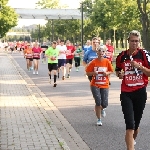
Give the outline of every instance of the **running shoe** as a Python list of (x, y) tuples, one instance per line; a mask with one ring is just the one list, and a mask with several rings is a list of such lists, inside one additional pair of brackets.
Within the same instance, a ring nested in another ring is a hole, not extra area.
[(101, 111), (101, 115), (103, 118), (106, 117), (106, 113), (104, 109)]
[(54, 87), (56, 87), (57, 86), (56, 82), (53, 86)]
[(77, 72), (80, 70), (77, 68), (76, 71)]
[(36, 73), (38, 76), (38, 71)]
[(134, 145), (136, 145), (136, 141), (134, 139)]
[(63, 75), (62, 80), (65, 80), (65, 77)]
[(68, 74), (67, 78), (70, 78), (70, 75)]
[(97, 126), (102, 126), (102, 123), (101, 119), (98, 119), (97, 122)]
[(35, 71), (33, 71), (33, 74), (35, 74)]

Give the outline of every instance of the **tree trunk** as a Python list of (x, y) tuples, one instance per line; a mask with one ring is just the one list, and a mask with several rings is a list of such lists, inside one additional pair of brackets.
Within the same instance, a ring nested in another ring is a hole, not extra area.
[(121, 42), (120, 40), (121, 44), (121, 48), (124, 48), (124, 44), (122, 36), (121, 38)]
[(149, 31), (149, 24), (148, 11), (150, 11), (146, 9), (147, 6), (146, 5), (148, 4), (146, 0), (143, 0), (141, 3), (141, 0), (137, 0), (138, 8), (141, 14), (142, 31), (142, 43), (145, 49), (150, 51), (150, 44), (149, 40), (150, 42)]

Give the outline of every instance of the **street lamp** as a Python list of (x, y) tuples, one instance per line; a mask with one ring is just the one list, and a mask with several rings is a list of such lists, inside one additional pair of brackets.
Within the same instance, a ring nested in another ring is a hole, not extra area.
[[(86, 9), (89, 9), (89, 3), (85, 4), (84, 1), (85, 0), (81, 0), (80, 4), (81, 4), (80, 8), (81, 6), (81, 45), (83, 49), (83, 45), (84, 43), (83, 44), (84, 38), (83, 40), (84, 36), (84, 30), (83, 26), (84, 20), (84, 9), (86, 6)], [(93, 4), (93, 2), (95, 1), (91, 0), (91, 4)], [(98, 0), (96, 0), (96, 1), (97, 1)]]
[(81, 1), (81, 46), (83, 50), (83, 33), (84, 35), (83, 26), (83, 1)]

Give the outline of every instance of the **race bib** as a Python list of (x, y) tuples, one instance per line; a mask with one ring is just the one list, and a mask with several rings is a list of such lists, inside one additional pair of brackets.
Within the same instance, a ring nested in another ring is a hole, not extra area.
[(35, 58), (40, 58), (40, 54), (38, 53), (34, 53), (33, 56)]
[(98, 72), (98, 75), (96, 75), (95, 80), (95, 84), (105, 84), (106, 82), (106, 76), (103, 75), (103, 72)]
[(105, 84), (106, 82), (106, 76), (102, 75), (104, 74), (102, 73), (107, 71), (107, 68), (105, 67), (94, 67), (94, 71), (96, 71), (98, 73), (95, 78), (95, 84)]
[(143, 85), (144, 83), (143, 78), (143, 74), (139, 74), (138, 76), (135, 72), (133, 74), (129, 74), (131, 73), (125, 75), (125, 84), (129, 86), (134, 86)]
[(32, 54), (28, 54), (27, 53), (26, 58), (33, 58), (33, 55)]

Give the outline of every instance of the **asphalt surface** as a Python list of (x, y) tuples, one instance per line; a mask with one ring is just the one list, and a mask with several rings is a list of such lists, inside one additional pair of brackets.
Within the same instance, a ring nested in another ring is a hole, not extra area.
[[(33, 81), (40, 90), (45, 94), (47, 98), (49, 98), (74, 129), (80, 136), (85, 142), (91, 150), (125, 150), (125, 143), (124, 139), (125, 129), (125, 125), (120, 103), (119, 97), (120, 93), (120, 87), (121, 81), (114, 76), (116, 75), (111, 75), (111, 84), (109, 94), (109, 105), (106, 110), (107, 116), (102, 121), (104, 126), (96, 126), (96, 118), (94, 110), (94, 101), (90, 91), (88, 79), (84, 75), (84, 69), (85, 68), (81, 67), (79, 72), (76, 72), (74, 67), (72, 70), (70, 79), (65, 79), (63, 82), (60, 77), (57, 82), (58, 86), (54, 89), (53, 84), (49, 84), (49, 80), (48, 73), (47, 64), (42, 64), (40, 61), (39, 71), (39, 75), (33, 75), (32, 72), (28, 72), (26, 68), (26, 64), (25, 60), (21, 54), (15, 53), (11, 55), (16, 61), (19, 65), (27, 74)], [(136, 141), (137, 143), (135, 147), (136, 150), (150, 150), (150, 117), (149, 113), (150, 107), (150, 89), (149, 85), (147, 89), (148, 93), (148, 98), (146, 108), (145, 108), (143, 117), (141, 121), (140, 128), (140, 132), (138, 136)], [(68, 140), (65, 136), (63, 137), (68, 145)], [(61, 131), (59, 129), (60, 133), (61, 135)]]

